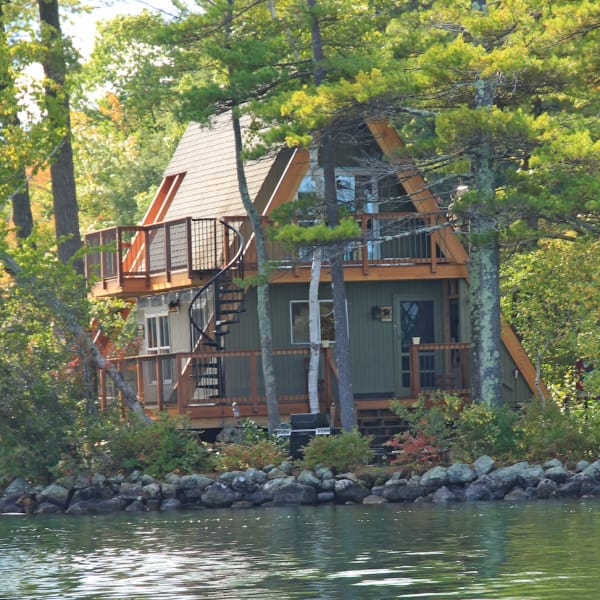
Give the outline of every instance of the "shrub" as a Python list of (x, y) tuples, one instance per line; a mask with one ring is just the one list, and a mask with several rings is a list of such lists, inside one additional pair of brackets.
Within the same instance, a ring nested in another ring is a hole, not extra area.
[(339, 472), (347, 471), (354, 466), (368, 464), (374, 456), (374, 451), (369, 447), (373, 438), (362, 436), (356, 429), (350, 432), (345, 432), (335, 435), (313, 437), (304, 448), (304, 458), (300, 463), (303, 468), (313, 469), (319, 464), (325, 464)]
[(585, 421), (581, 422), (576, 415), (561, 411), (560, 407), (554, 402), (548, 402), (546, 406), (542, 406), (539, 402), (532, 402), (527, 408), (519, 424), (522, 433), (521, 448), (524, 457), (533, 460), (544, 460), (550, 456), (566, 460), (584, 458), (597, 450), (597, 440), (586, 435)]
[(207, 446), (198, 439), (197, 433), (187, 429), (185, 419), (169, 416), (165, 413), (160, 413), (149, 426), (130, 413), (125, 420), (117, 420), (114, 416), (104, 415), (89, 429), (86, 441), (79, 449), (80, 465), (92, 468), (111, 471), (139, 469), (155, 477), (161, 477), (167, 473), (176, 471), (185, 473), (212, 470), (213, 466), (211, 453)]
[(279, 444), (273, 440), (268, 439), (264, 439), (253, 443), (242, 442), (230, 444), (222, 444), (217, 447), (215, 470), (222, 472), (252, 468), (262, 469), (268, 465), (275, 464), (279, 464), (288, 458), (287, 451)]
[(522, 432), (518, 425), (520, 418), (519, 413), (507, 407), (491, 407), (478, 403), (473, 403), (464, 407), (455, 423), (453, 437), (451, 443), (451, 454), (453, 459), (467, 461), (474, 460), (484, 454), (492, 456), (499, 460), (508, 460), (518, 455)]

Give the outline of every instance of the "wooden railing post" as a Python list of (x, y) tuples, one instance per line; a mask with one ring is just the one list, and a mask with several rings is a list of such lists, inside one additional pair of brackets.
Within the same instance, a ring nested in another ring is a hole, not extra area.
[(362, 242), (361, 251), (362, 265), (363, 275), (368, 275), (368, 264), (369, 260), (368, 253), (368, 243), (367, 239), (368, 223), (368, 215), (363, 214), (361, 217), (361, 236)]
[(410, 372), (411, 394), (412, 398), (418, 398), (420, 391), (420, 380), (419, 357), (419, 346), (416, 344), (411, 344), (409, 348), (409, 364)]
[[(431, 272), (435, 273), (437, 269), (437, 237), (435, 231), (429, 231), (429, 238), (431, 261)], [(429, 215), (428, 220), (429, 226), (432, 227), (435, 223), (436, 215)]]
[(160, 354), (157, 354), (155, 361), (155, 373), (157, 385), (157, 404), (159, 412), (163, 409), (163, 401), (164, 403), (163, 395), (164, 389), (163, 391), (162, 368)]
[(187, 264), (188, 278), (192, 278), (193, 271), (193, 267), (192, 236), (192, 218), (187, 216), (186, 221), (186, 234), (187, 256)]
[(164, 235), (164, 240), (165, 262), (165, 277), (167, 282), (171, 282), (171, 252), (170, 233), (170, 229), (167, 223), (163, 223)]
[(142, 362), (138, 359), (136, 359), (136, 373), (137, 389), (137, 393), (138, 399), (144, 407), (144, 390), (143, 373)]

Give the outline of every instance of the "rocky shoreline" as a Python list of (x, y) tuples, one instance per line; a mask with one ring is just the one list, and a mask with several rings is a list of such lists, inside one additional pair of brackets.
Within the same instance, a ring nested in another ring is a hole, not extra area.
[(1, 492), (0, 513), (36, 515), (57, 513), (71, 515), (107, 514), (116, 512), (163, 511), (170, 510), (332, 504), (370, 504), (392, 502), (434, 503), (443, 504), (465, 501), (509, 501), (513, 502), (557, 498), (600, 497), (600, 459), (594, 462), (580, 461), (572, 471), (557, 459), (551, 460), (542, 465), (520, 462), (507, 466), (496, 467), (494, 460), (486, 455), (471, 464), (457, 463), (447, 467), (436, 466), (419, 475), (400, 470), (379, 477), (375, 480), (352, 473), (335, 474), (327, 465), (295, 473), (293, 463), (286, 462), (260, 470), (232, 471), (213, 477), (200, 474), (184, 475), (170, 474), (160, 481), (138, 471), (125, 475), (82, 474), (61, 480), (44, 487), (33, 486), (21, 478), (16, 479)]

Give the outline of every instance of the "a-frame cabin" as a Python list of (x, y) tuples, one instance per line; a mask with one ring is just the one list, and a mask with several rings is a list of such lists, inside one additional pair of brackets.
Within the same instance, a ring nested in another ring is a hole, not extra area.
[[(91, 291), (98, 297), (114, 296), (130, 300), (136, 313), (141, 355), (121, 360), (121, 366), (145, 407), (188, 415), (194, 428), (216, 431), (235, 422), (237, 414), (266, 424), (267, 414), (262, 382), (255, 288), (241, 289), (236, 282), (257, 272), (254, 242), (238, 191), (232, 129), (227, 115), (216, 118), (210, 128), (190, 123), (174, 154), (156, 196), (141, 225), (102, 230), (88, 235), (87, 274), (95, 283)], [(344, 257), (353, 390), (359, 424), (365, 431), (384, 436), (393, 433), (394, 419), (389, 410), (391, 399), (414, 401), (420, 394), (441, 390), (469, 397), (468, 254), (440, 199), (433, 196), (422, 174), (400, 157), (401, 140), (385, 121), (373, 120), (357, 126), (361, 134), (336, 145), (336, 170), (339, 201), (347, 203), (361, 228), (361, 239), (348, 245)], [(308, 343), (308, 287), (310, 276), (310, 253), (286, 249), (281, 243), (269, 242), (268, 253), (274, 267), (271, 278), (271, 312), (280, 411), (284, 422), (292, 414), (309, 412), (307, 385)], [(309, 153), (301, 149), (287, 149), (246, 165), (250, 194), (266, 222), (272, 210), (313, 189), (314, 164), (309, 171)], [(322, 355), (320, 379), (320, 411), (336, 414), (336, 370), (333, 355), (332, 299), (329, 272), (325, 262), (320, 282)], [(535, 371), (511, 329), (503, 328), (503, 363), (505, 402), (519, 405), (535, 395)], [(101, 378), (101, 402), (115, 400), (109, 383)], [(387, 175), (371, 165), (388, 157)]]

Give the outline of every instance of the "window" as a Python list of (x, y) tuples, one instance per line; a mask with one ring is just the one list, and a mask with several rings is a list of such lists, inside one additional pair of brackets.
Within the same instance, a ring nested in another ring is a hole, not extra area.
[[(309, 305), (308, 301), (291, 301), (290, 305), (291, 325), (291, 334), (292, 344), (307, 344), (310, 342), (309, 329)], [(333, 302), (330, 300), (320, 300), (320, 337), (319, 341), (335, 341), (335, 331), (333, 309)]]
[[(166, 354), (171, 352), (170, 336), (169, 319), (168, 315), (158, 315), (147, 318), (147, 338), (146, 343), (147, 349), (147, 353), (151, 355)], [(173, 381), (173, 367), (172, 360), (163, 360), (161, 365), (162, 369), (163, 383)], [(156, 381), (155, 372), (153, 368), (150, 377), (150, 381), (155, 384)]]

